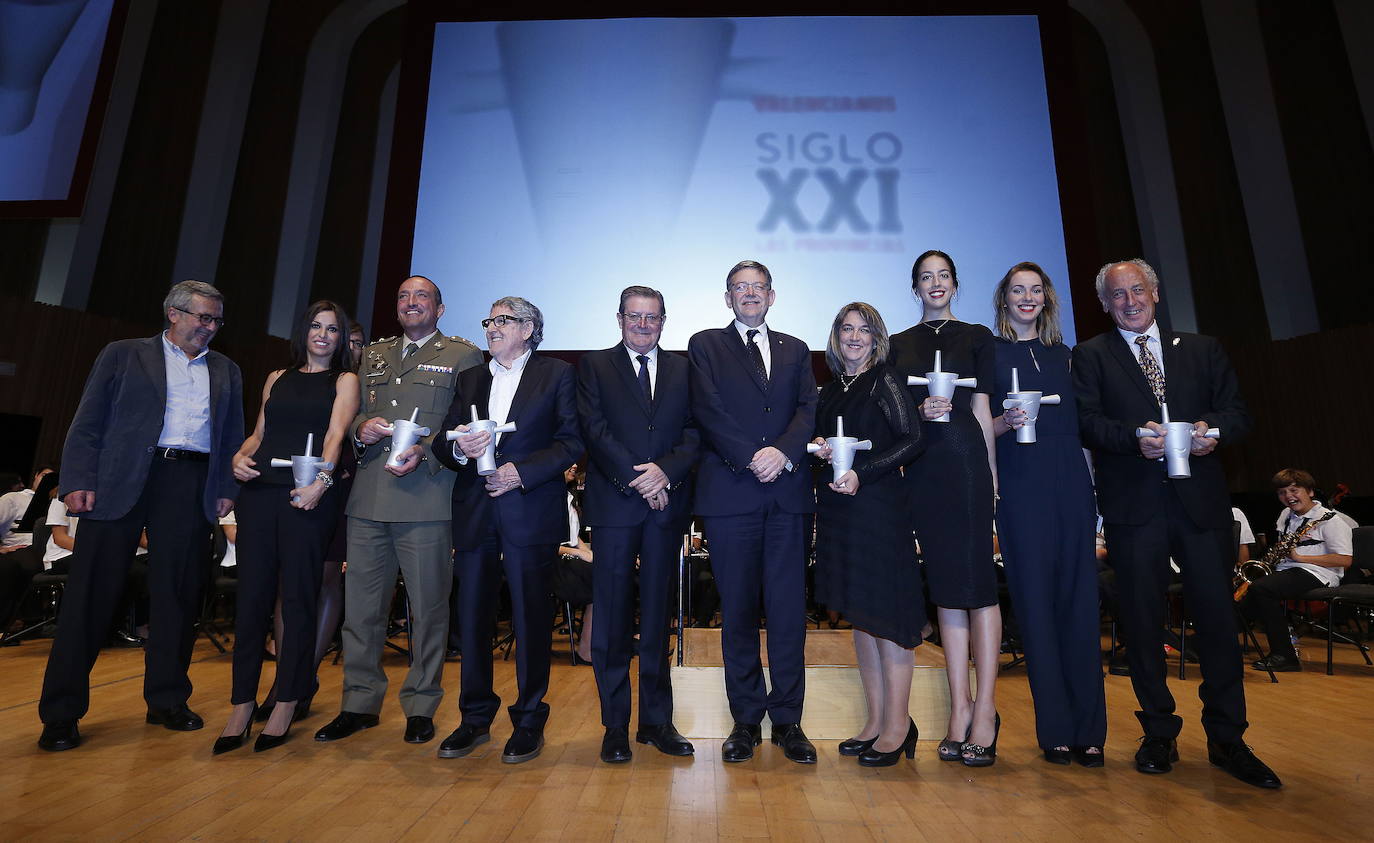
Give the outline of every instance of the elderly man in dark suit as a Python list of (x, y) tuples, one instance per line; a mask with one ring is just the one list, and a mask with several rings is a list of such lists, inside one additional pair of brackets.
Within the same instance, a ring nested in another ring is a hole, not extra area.
[(630, 286), (621, 293), (617, 317), (622, 341), (608, 349), (583, 355), (578, 368), (578, 411), (590, 458), (583, 504), (584, 519), (594, 532), (593, 604), (600, 607), (592, 633), (592, 661), (600, 697), (604, 735), (600, 759), (613, 764), (631, 760), (628, 730), (631, 708), (629, 669), (633, 653), (636, 557), (640, 599), (639, 725), (635, 739), (676, 757), (693, 754), (693, 747), (672, 725), (673, 704), (667, 649), (668, 628), (679, 547), (691, 516), (691, 470), (696, 460), (699, 438), (689, 407), (689, 363), (684, 357), (661, 350), (658, 344), (667, 315), (662, 293), (644, 286)]
[[(1228, 488), (1222, 465), (1214, 452), (1218, 440), (1204, 437), (1209, 427), (1219, 428), (1223, 444), (1241, 439), (1252, 427), (1234, 372), (1220, 343), (1211, 337), (1163, 331), (1155, 319), (1159, 282), (1154, 270), (1141, 259), (1104, 265), (1096, 280), (1098, 296), (1117, 328), (1076, 346), (1072, 363), (1083, 441), (1094, 453), (1098, 502), (1118, 587), (1132, 681), (1141, 709), (1137, 714), (1145, 734), (1135, 760), (1139, 772), (1167, 774), (1178, 757), (1176, 741), (1182, 722), (1166, 684), (1162, 629), (1172, 557), (1182, 572), (1185, 605), (1196, 629), (1195, 642), (1203, 674), (1200, 693), (1210, 762), (1253, 786), (1277, 788), (1281, 781), (1242, 741), (1247, 726), (1241, 657), (1230, 585), (1234, 551)], [(1163, 462), (1163, 438), (1136, 438), (1137, 427), (1160, 431), (1161, 405), (1166, 403), (1172, 420), (1194, 422), (1189, 479), (1170, 479)]]
[[(772, 740), (795, 763), (814, 763), (817, 755), (800, 727), (804, 691), (805, 595), (804, 515), (815, 510), (805, 447), (813, 434), (817, 393), (808, 347), (802, 340), (771, 330), (764, 320), (775, 298), (770, 271), (757, 261), (742, 261), (727, 273), (725, 302), (736, 318), (724, 328), (699, 331), (689, 342), (692, 414), (701, 429), (703, 445), (695, 510), (704, 519), (723, 615), (722, 645), (729, 702), (735, 725), (721, 748), (724, 762), (748, 761), (761, 741), (761, 720), (766, 713), (772, 722)], [(759, 651), (760, 604), (767, 619), (771, 688), (766, 694)]]
[(442, 463), (458, 473), (451, 492), (455, 573), (459, 581), (459, 614), (463, 655), (459, 704), (462, 723), (439, 747), (439, 758), (461, 758), (488, 739), (501, 699), (494, 693), (491, 646), (502, 573), (509, 583), (515, 636), (518, 697), (508, 709), (514, 729), (502, 752), (503, 763), (522, 763), (539, 755), (550, 707), (543, 700), (549, 683), (552, 606), (549, 579), (559, 544), (569, 535), (563, 473), (583, 452), (577, 424), (574, 372), (566, 362), (534, 353), (543, 338), (543, 315), (534, 304), (513, 295), (493, 302), (489, 318), (482, 321), (492, 360), (459, 374), (451, 406), (440, 430), (467, 431), (473, 405), (481, 419), (516, 424), (515, 432), (496, 434), (494, 474), (482, 476), (476, 463), (493, 437), (484, 431), (449, 442), (441, 432), (435, 436), (431, 452)]
[(202, 729), (203, 720), (187, 706), (192, 688), (188, 673), (200, 601), (208, 574), (210, 524), (230, 511), (238, 491), (229, 462), (244, 439), (241, 374), (236, 364), (207, 347), (223, 323), (223, 295), (212, 285), (186, 280), (173, 286), (162, 304), (168, 327), (158, 336), (112, 342), (98, 355), (64, 445), (60, 491), (70, 513), (82, 517), (57, 632), (47, 666), (38, 710), (44, 725), (39, 747), (52, 751), (72, 749), (82, 741), (76, 724), (89, 708), (89, 676), (121, 595), (142, 532), (146, 529), (149, 553), (159, 561), (149, 570), (150, 636), (145, 646), (144, 696), (148, 706), (146, 722), (179, 731)]

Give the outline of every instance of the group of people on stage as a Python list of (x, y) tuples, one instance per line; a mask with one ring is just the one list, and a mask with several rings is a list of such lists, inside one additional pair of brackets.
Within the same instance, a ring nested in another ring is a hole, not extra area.
[[(188, 668), (208, 524), (237, 504), (239, 593), (231, 711), (214, 752), (243, 746), (254, 722), (266, 624), (279, 597), (284, 622), (274, 702), (254, 749), (279, 746), (313, 698), (321, 573), (340, 506), (347, 512), (341, 709), (314, 737), (334, 742), (377, 724), (388, 681), (380, 662), (398, 570), (409, 602), (412, 662), (399, 693), (408, 743), (434, 739), (454, 577), (462, 655), (458, 727), (439, 744), (439, 758), (461, 758), (489, 740), (501, 700), (493, 689), (491, 645), (502, 578), (509, 584), (518, 691), (501, 760), (517, 764), (540, 754), (549, 713), (550, 573), (569, 526), (563, 473), (586, 453), (582, 522), (594, 533), (592, 658), (605, 730), (600, 758), (612, 763), (630, 760), (631, 660), (639, 643), (637, 741), (674, 756), (694, 753), (674, 725), (667, 642), (680, 541), (694, 513), (703, 523), (720, 600), (726, 690), (734, 725), (720, 752), (726, 763), (752, 758), (768, 716), (772, 740), (792, 762), (814, 763), (817, 752), (803, 731), (806, 551), (814, 512), (817, 599), (850, 620), (868, 711), (863, 728), (838, 751), (869, 767), (913, 757), (919, 729), (908, 713), (914, 651), (927, 627), (925, 590), (936, 607), (952, 703), (938, 758), (974, 767), (994, 764), (1000, 724), (994, 697), (1002, 632), (992, 540), (995, 528), (1025, 647), (1039, 743), (1048, 762), (1102, 767), (1106, 730), (1093, 525), (1100, 510), (1116, 574), (1143, 739), (1135, 761), (1141, 772), (1168, 772), (1181, 725), (1165, 682), (1161, 626), (1171, 558), (1179, 564), (1201, 661), (1209, 760), (1249, 784), (1277, 788), (1280, 780), (1246, 747), (1242, 668), (1231, 602), (1232, 514), (1211, 427), (1233, 442), (1251, 427), (1231, 366), (1215, 339), (1163, 330), (1154, 318), (1160, 281), (1142, 260), (1107, 264), (1096, 277), (1097, 296), (1117, 328), (1068, 349), (1052, 280), (1033, 262), (1013, 265), (995, 288), (996, 332), (954, 316), (960, 278), (950, 255), (932, 250), (917, 258), (910, 277), (921, 320), (895, 335), (871, 304), (851, 301), (836, 312), (824, 356), (834, 378), (818, 391), (807, 344), (767, 322), (777, 294), (767, 266), (744, 260), (727, 271), (724, 296), (732, 321), (692, 336), (685, 357), (658, 346), (668, 312), (661, 292), (635, 285), (620, 293), (616, 343), (571, 365), (539, 353), (545, 316), (520, 296), (498, 298), (481, 324), (491, 359), (466, 340), (438, 333), (443, 295), (427, 277), (406, 278), (396, 296), (401, 336), (375, 341), (353, 360), (348, 316), (331, 301), (312, 304), (294, 330), (290, 366), (268, 377), (257, 422), (245, 439), (238, 367), (207, 347), (223, 322), (223, 296), (194, 280), (174, 285), (163, 306), (168, 328), (154, 338), (114, 342), (99, 355), (62, 454), (61, 496), (83, 523), (40, 703), (45, 750), (77, 747), (92, 666), (133, 544), (142, 528), (159, 563), (150, 573), (151, 619), (145, 686), (149, 722), (187, 731), (204, 725), (189, 707)], [(1172, 418), (1195, 422), (1190, 480), (1167, 478), (1161, 439), (1137, 436), (1137, 427), (1158, 431), (1164, 402)], [(270, 460), (298, 454), (309, 436), (325, 465), (357, 456), (346, 505), (328, 466), (303, 487)], [(934, 372), (937, 368), (976, 381), (943, 396), (908, 381)], [(1001, 409), (1012, 387), (1062, 396), (1032, 419), (1017, 401)], [(840, 418), (846, 434), (872, 442), (832, 477)], [(393, 447), (408, 423), (430, 431), (412, 445)], [(758, 631), (766, 618), (770, 683), (764, 681)], [(1018, 443), (1016, 432), (1031, 423), (1034, 443)], [(1093, 451), (1095, 479), (1081, 448)]]

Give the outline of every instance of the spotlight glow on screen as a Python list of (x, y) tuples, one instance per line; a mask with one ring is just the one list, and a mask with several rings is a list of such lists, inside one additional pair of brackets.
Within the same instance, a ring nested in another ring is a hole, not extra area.
[[(633, 283), (662, 289), (668, 309), (663, 345), (683, 349), (692, 332), (729, 323), (723, 283), (729, 267), (748, 257), (769, 265), (778, 296), (767, 323), (823, 350), (834, 312), (852, 299), (874, 303), (894, 333), (920, 319), (910, 288), (911, 262), (924, 249), (941, 248), (956, 260), (961, 286), (953, 308), (960, 319), (992, 325), (991, 290), (1012, 263), (1034, 259), (1067, 291), (1067, 268), (1038, 25), (1034, 16), (664, 19), (440, 23), (436, 27), (411, 270), (434, 279), (445, 292), (444, 330), (480, 340), (478, 322), (499, 295), (523, 295), (545, 313), (545, 349), (591, 349), (614, 344), (619, 290)], [(1068, 342), (1073, 342), (1069, 296), (1063, 294), (1061, 318)]]

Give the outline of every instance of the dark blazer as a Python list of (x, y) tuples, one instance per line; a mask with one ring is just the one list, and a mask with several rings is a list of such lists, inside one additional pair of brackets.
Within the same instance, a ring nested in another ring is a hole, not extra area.
[[(563, 472), (581, 456), (583, 445), (578, 431), (574, 371), (568, 363), (534, 353), (528, 359), (512, 402), (508, 420), (516, 423), (516, 432), (500, 435), (495, 456), (497, 465), (513, 462), (520, 474), (522, 487), (492, 499), (485, 490), (485, 478), (478, 475), (474, 459), (461, 466), (453, 455), (452, 444), (437, 430), (430, 448), (435, 458), (458, 473), (452, 490), (453, 546), (458, 552), (478, 549), (489, 521), (499, 509), (503, 541), (519, 546), (560, 543), (568, 538), (568, 523)], [(482, 418), (489, 418), (489, 399), (493, 376), (485, 363), (459, 373), (450, 408), (439, 431), (446, 431), (471, 421), (469, 405), (475, 405)]]
[[(705, 516), (742, 514), (756, 511), (772, 500), (785, 511), (799, 513), (815, 511), (806, 445), (812, 435), (818, 396), (808, 348), (800, 339), (769, 329), (771, 375), (767, 383), (756, 373), (743, 340), (732, 323), (721, 329), (710, 329), (696, 333), (689, 342), (688, 354), (691, 365), (691, 411), (701, 431), (703, 445), (697, 480), (696, 513)], [(766, 445), (779, 448), (796, 469), (784, 472), (770, 484), (759, 483), (748, 467), (755, 453)]]
[[(583, 354), (578, 366), (577, 403), (583, 438), (590, 456), (583, 502), (583, 520), (590, 526), (634, 526), (648, 519), (657, 526), (685, 528), (691, 514), (691, 472), (698, 454), (699, 434), (691, 415), (689, 403), (689, 363), (685, 357), (659, 349), (653, 402), (646, 399), (638, 383), (636, 369), (623, 343), (609, 349)], [(642, 496), (628, 485), (640, 474), (633, 465), (655, 462), (669, 478), (669, 505), (662, 511), (652, 510)]]
[[(1143, 524), (1151, 513), (1163, 508), (1166, 491), (1172, 487), (1197, 527), (1229, 527), (1232, 521), (1227, 483), (1218, 452), (1190, 459), (1191, 478), (1170, 481), (1163, 460), (1146, 460), (1141, 456), (1135, 430), (1149, 421), (1161, 421), (1160, 409), (1134, 353), (1116, 328), (1078, 345), (1072, 353), (1072, 369), (1082, 441), (1094, 454), (1098, 507), (1106, 523)], [(1222, 448), (1243, 438), (1251, 428), (1251, 421), (1239, 391), (1238, 380), (1222, 347), (1216, 339), (1202, 335), (1161, 331), (1167, 403), (1172, 421), (1205, 422), (1220, 429)]]
[[(81, 517), (102, 520), (117, 519), (130, 512), (143, 490), (163, 426), (166, 401), (166, 369), (161, 333), (150, 338), (121, 340), (107, 345), (96, 359), (64, 444), (59, 495), (81, 490), (95, 491), (95, 507)], [(208, 519), (216, 519), (218, 498), (236, 499), (239, 490), (231, 471), (231, 458), (244, 441), (242, 382), (239, 367), (219, 352), (207, 352), (211, 430), (211, 452), (202, 506)]]

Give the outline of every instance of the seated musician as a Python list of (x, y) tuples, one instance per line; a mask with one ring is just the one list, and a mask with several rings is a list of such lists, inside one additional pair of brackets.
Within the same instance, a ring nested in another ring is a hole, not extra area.
[(1239, 606), (1246, 619), (1260, 621), (1268, 638), (1271, 655), (1252, 664), (1256, 670), (1271, 669), (1276, 672), (1301, 671), (1301, 666), (1293, 647), (1286, 622), (1283, 601), (1298, 598), (1316, 588), (1338, 586), (1346, 568), (1352, 564), (1352, 531), (1348, 524), (1314, 498), (1315, 480), (1309, 472), (1299, 469), (1285, 469), (1275, 474), (1272, 483), (1284, 508), (1277, 520), (1277, 538), (1263, 559), (1273, 571), (1241, 587), (1244, 591)]

